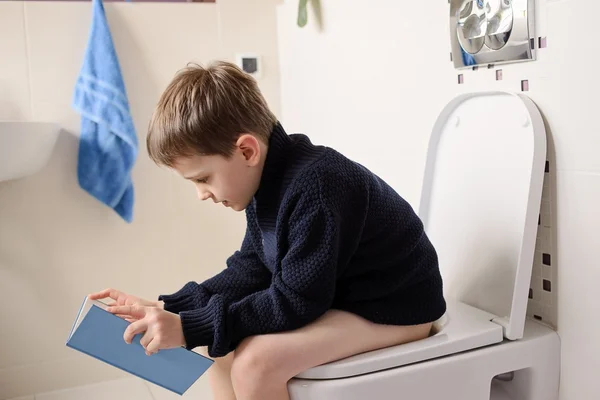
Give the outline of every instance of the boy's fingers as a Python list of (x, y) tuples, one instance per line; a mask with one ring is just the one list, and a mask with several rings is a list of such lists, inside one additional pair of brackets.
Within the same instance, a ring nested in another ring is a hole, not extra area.
[(135, 335), (144, 332), (147, 328), (147, 324), (145, 320), (140, 320), (132, 323), (127, 327), (124, 333), (123, 337), (126, 343), (131, 344), (132, 341)]
[(145, 350), (152, 339), (151, 334), (149, 331), (146, 331), (143, 336), (140, 340), (140, 344)]
[(149, 352), (148, 350), (147, 350), (145, 351), (147, 356), (150, 356), (156, 353)]
[(115, 314), (115, 315), (124, 320), (130, 323), (137, 321), (138, 320), (127, 315), (119, 314)]
[(107, 307), (107, 311), (111, 313), (116, 314), (126, 315), (132, 317), (136, 319), (141, 319), (145, 317), (146, 313), (144, 307), (137, 306), (133, 306), (129, 305), (130, 306), (117, 306)]
[(146, 353), (149, 355), (154, 354), (158, 352), (160, 343), (159, 342), (156, 338), (157, 337), (153, 337), (146, 348)]
[(88, 295), (88, 298), (92, 300), (96, 300), (101, 299), (107, 297), (107, 290), (109, 289), (102, 290), (104, 291), (93, 293)]
[(88, 296), (91, 300), (95, 300), (102, 299), (108, 297), (112, 298), (113, 300), (117, 300), (119, 293), (120, 292), (114, 289), (108, 288), (99, 292), (91, 294)]

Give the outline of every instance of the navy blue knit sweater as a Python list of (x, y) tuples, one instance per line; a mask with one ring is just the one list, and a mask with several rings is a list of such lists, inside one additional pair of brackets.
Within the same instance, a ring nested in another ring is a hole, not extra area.
[(313, 145), (307, 137), (299, 134), (288, 135), (278, 123), (270, 138), (267, 156), (259, 188), (246, 212), (247, 230), (241, 248), (228, 259), (226, 269), (202, 283), (190, 282), (174, 294), (158, 296), (165, 302), (165, 309), (180, 315), (187, 348), (207, 346), (212, 357), (223, 356), (233, 350), (245, 337), (297, 329), (315, 320), (331, 308), (349, 311), (377, 323), (407, 325), (431, 322), (440, 317), (446, 310), (436, 252), (424, 232), (422, 223), (409, 204), (376, 175), (332, 149)]

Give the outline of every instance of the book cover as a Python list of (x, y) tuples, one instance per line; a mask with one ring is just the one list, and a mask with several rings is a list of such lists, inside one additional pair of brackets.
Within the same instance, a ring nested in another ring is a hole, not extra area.
[(99, 301), (90, 300), (86, 297), (82, 305), (66, 342), (67, 346), (180, 395), (184, 394), (215, 361), (182, 347), (174, 349), (162, 350), (155, 354), (148, 356), (140, 343), (142, 334), (136, 335), (131, 344), (127, 344), (122, 337), (129, 323), (120, 317), (106, 311), (107, 305)]

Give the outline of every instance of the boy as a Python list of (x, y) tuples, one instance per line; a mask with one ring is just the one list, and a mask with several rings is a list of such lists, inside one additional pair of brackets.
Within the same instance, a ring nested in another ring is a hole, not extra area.
[(216, 400), (288, 400), (287, 381), (308, 368), (364, 352), (421, 339), (429, 336), (432, 325), (446, 310), (436, 252), (423, 230), (423, 224), (406, 201), (376, 175), (332, 149), (312, 144), (305, 135), (288, 135), (267, 106), (254, 79), (229, 62), (216, 62), (206, 68), (192, 66), (180, 71), (161, 96), (149, 126), (147, 146), (150, 157), (158, 164), (172, 168), (196, 186), (198, 197), (247, 213), (247, 231), (240, 249), (227, 260), (227, 269), (201, 284), (190, 282), (174, 294), (160, 296), (155, 303), (109, 289), (90, 296), (95, 299), (110, 297), (116, 301), (110, 311), (132, 322), (124, 336), (129, 343), (135, 334), (144, 333), (141, 342), (149, 355), (163, 349), (184, 346), (188, 348), (205, 347), (216, 362), (208, 372)]

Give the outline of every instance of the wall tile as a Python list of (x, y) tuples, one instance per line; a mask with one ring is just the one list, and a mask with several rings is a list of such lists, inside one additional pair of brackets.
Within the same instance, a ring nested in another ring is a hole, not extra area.
[(206, 374), (199, 378), (197, 382), (193, 384), (183, 396), (180, 396), (158, 386), (148, 382), (146, 384), (151, 392), (154, 400), (176, 400), (180, 399), (189, 400), (203, 400), (212, 398), (212, 393), (209, 384), (208, 376)]
[(28, 75), (27, 48), (27, 38), (25, 34), (25, 22), (22, 2), (0, 2), (0, 61), (0, 106), (0, 120), (26, 120), (31, 117), (30, 108), (30, 99)]
[(100, 383), (101, 384), (90, 385), (53, 392), (38, 394), (35, 396), (36, 400), (79, 400), (83, 399), (90, 400), (110, 400), (117, 399), (140, 400), (154, 400), (152, 395), (142, 380), (137, 378), (131, 378)]
[(216, 2), (219, 12), (219, 19), (220, 57), (234, 61), (237, 53), (257, 53), (261, 58), (263, 69), (262, 73), (258, 80), (259, 85), (269, 105), (274, 113), (280, 117), (280, 87), (277, 43), (276, 12), (275, 5), (282, 0), (245, 1), (233, 0), (220, 0)]
[(600, 245), (600, 241), (597, 232), (600, 225), (600, 214), (597, 210), (600, 193), (600, 174), (563, 172), (559, 171), (557, 178), (558, 194), (557, 200), (558, 216), (557, 223), (558, 241), (561, 245), (556, 255), (558, 259), (558, 284), (552, 288), (558, 292), (558, 328), (561, 338), (562, 356), (561, 393), (564, 399), (575, 398), (590, 398), (592, 393), (600, 393), (600, 386), (594, 372), (600, 370), (600, 359), (589, 355), (600, 353), (600, 344), (597, 339), (597, 324), (593, 317), (597, 312), (597, 285), (600, 280), (600, 270), (596, 253)]

